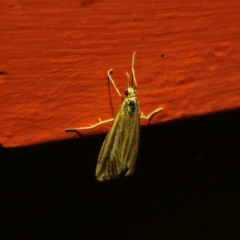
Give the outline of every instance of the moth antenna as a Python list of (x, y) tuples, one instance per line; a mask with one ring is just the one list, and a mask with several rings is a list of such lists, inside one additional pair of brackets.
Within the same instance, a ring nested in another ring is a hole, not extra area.
[(134, 67), (135, 59), (135, 52), (133, 53), (132, 62), (132, 73), (134, 84), (134, 88), (133, 86), (134, 90), (137, 86), (137, 83), (135, 73)]
[(130, 76), (127, 71), (126, 73), (128, 80), (128, 89), (131, 85), (130, 84)]
[(164, 85), (159, 85), (151, 88), (141, 89), (136, 90), (136, 92), (142, 92), (154, 89), (158, 88), (162, 88), (163, 86)]
[(122, 100), (124, 100), (124, 99), (116, 86), (113, 79), (112, 80), (111, 73), (114, 71), (111, 69), (109, 70), (108, 71), (108, 76), (112, 83), (115, 89)]

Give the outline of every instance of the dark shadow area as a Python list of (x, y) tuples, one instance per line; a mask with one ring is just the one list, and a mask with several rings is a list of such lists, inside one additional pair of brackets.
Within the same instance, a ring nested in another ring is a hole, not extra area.
[(63, 239), (105, 239), (195, 239), (239, 239), (240, 193), (240, 110), (149, 126), (141, 128), (141, 138), (139, 154), (134, 176), (129, 178), (123, 178), (109, 182), (100, 183), (95, 180), (94, 174), (99, 151), (106, 135), (96, 136), (18, 148), (0, 148), (1, 203), (0, 208), (0, 239), (26, 239), (42, 240)]

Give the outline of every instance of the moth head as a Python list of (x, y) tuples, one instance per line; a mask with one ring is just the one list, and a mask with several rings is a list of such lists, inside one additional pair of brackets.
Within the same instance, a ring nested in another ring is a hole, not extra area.
[(130, 86), (130, 87), (127, 88), (125, 92), (125, 95), (128, 97), (134, 97), (135, 95), (135, 89)]

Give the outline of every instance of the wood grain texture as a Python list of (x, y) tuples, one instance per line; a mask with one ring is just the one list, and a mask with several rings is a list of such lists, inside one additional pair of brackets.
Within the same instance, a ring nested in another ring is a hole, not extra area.
[[(131, 54), (136, 51), (135, 71), (138, 82), (138, 89), (164, 84), (163, 88), (137, 94), (141, 109), (146, 114), (158, 107), (163, 107), (164, 111), (153, 117), (151, 124), (240, 107), (240, 83), (239, 79), (240, 53), (239, 41), (240, 37), (240, 0), (232, 1), (219, 0), (211, 1), (206, 0), (198, 1), (142, 1), (132, 0), (128, 1), (106, 0), (101, 1), (67, 0), (52, 1), (8, 0), (1, 3), (0, 28), (1, 33), (0, 47), (0, 143), (6, 147), (32, 144), (67, 138), (78, 137), (77, 133), (66, 133), (64, 129), (70, 127), (83, 127), (97, 122), (99, 117), (103, 120), (113, 117), (122, 102), (107, 79), (107, 70), (113, 68), (113, 79), (123, 95), (127, 84), (125, 71), (131, 72)], [(111, 124), (107, 124), (90, 131), (83, 131), (84, 135), (106, 132)]]

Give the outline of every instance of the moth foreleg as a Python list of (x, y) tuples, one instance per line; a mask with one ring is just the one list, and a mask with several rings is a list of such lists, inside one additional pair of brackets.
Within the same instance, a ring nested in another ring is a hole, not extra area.
[(87, 127), (73, 128), (69, 128), (65, 129), (66, 132), (73, 131), (81, 130), (85, 130), (92, 129), (102, 124), (113, 121), (115, 119), (110, 119), (102, 121), (99, 117), (99, 122), (93, 125)]
[(111, 74), (113, 71), (111, 68), (109, 71), (108, 69), (108, 77), (112, 83), (116, 91), (121, 99), (124, 100), (124, 99), (118, 89), (116, 85), (115, 84), (114, 80), (112, 79)]

